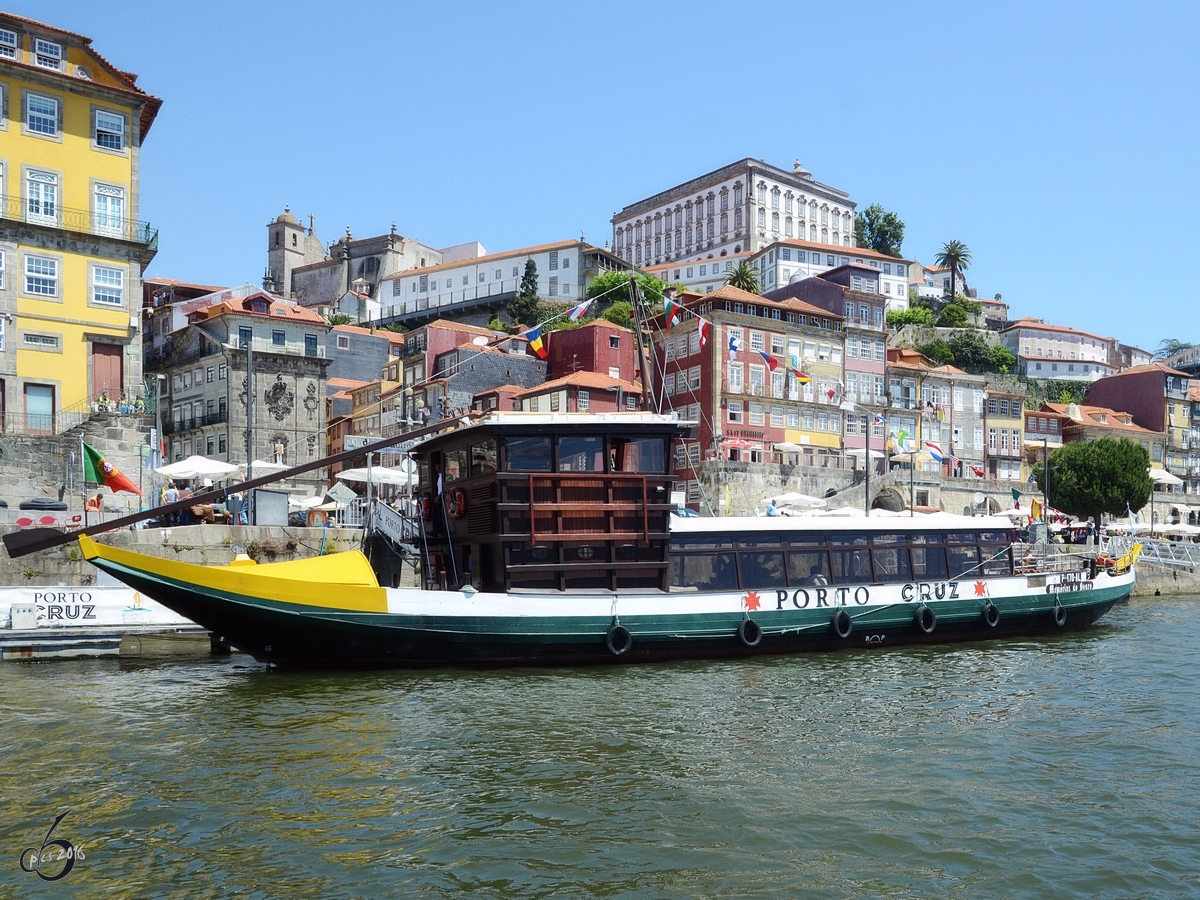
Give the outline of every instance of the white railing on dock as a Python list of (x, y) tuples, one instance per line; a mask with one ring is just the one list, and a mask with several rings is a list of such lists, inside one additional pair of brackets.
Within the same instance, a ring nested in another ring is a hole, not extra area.
[(1138, 562), (1154, 562), (1162, 564), (1186, 567), (1200, 567), (1200, 545), (1186, 541), (1172, 541), (1160, 539), (1152, 539), (1147, 536), (1101, 535), (1100, 552), (1114, 558), (1124, 555), (1134, 543), (1141, 543), (1143, 547)]
[(396, 510), (381, 501), (375, 500), (373, 526), (397, 544), (412, 544), (419, 541), (420, 537), (415, 518), (406, 517)]

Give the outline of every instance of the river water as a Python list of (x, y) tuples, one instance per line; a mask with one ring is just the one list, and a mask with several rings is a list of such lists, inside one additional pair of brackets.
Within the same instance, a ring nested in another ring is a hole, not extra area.
[[(750, 660), (581, 669), (280, 674), (238, 657), (214, 662), (145, 664), (106, 660), (0, 664), (0, 897), (11, 898), (714, 897), (1200, 897), (1200, 643), (1194, 598), (1149, 598), (1118, 606), (1089, 632), (1036, 640)], [(20, 870), (21, 850), (40, 846), (55, 816), (69, 808), (54, 834), (86, 852), (64, 879), (50, 884)]]

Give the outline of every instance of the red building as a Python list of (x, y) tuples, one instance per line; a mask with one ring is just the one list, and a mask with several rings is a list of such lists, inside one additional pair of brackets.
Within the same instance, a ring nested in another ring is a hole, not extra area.
[(593, 372), (631, 383), (638, 378), (638, 364), (632, 331), (603, 320), (597, 320), (577, 328), (548, 333), (548, 349), (549, 377), (554, 379), (579, 371)]

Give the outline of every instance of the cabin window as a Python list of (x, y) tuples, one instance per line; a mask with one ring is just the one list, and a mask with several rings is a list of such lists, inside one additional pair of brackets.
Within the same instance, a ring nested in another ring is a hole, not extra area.
[(598, 436), (572, 436), (558, 438), (558, 470), (563, 472), (596, 471), (603, 472), (605, 468), (604, 463), (604, 439)]
[(666, 472), (666, 458), (664, 441), (660, 438), (612, 438), (611, 443), (611, 458), (613, 472), (662, 473)]
[(430, 490), (430, 463), (428, 457), (421, 457), (418, 462), (418, 489), (426, 491)]
[(788, 554), (789, 581), (791, 585), (796, 586), (829, 585), (830, 581), (830, 574), (828, 554), (822, 550), (811, 551), (793, 551)]
[(872, 582), (870, 552), (867, 548), (861, 549), (837, 549), (831, 550), (833, 581), (838, 584), (849, 583), (868, 583)]
[(671, 586), (676, 587), (686, 587), (701, 591), (735, 591), (739, 588), (734, 554), (730, 552), (719, 552), (676, 555), (671, 558)]
[(672, 549), (686, 550), (709, 549), (731, 549), (733, 545), (731, 538), (719, 535), (697, 535), (693, 536), (683, 536), (672, 540)]
[(784, 554), (780, 552), (743, 551), (739, 554), (741, 569), (741, 583), (745, 588), (752, 589), (761, 588), (768, 589), (785, 586), (786, 582), (784, 563)]
[(945, 580), (947, 575), (946, 553), (944, 549), (940, 547), (919, 548), (915, 547), (911, 550), (912, 560), (912, 576), (915, 581), (932, 581)]
[(506, 467), (508, 471), (551, 471), (551, 443), (549, 437), (514, 437), (504, 439), (506, 454)]
[(455, 482), (469, 477), (467, 448), (461, 448), (445, 452), (445, 474), (447, 482)]
[(472, 477), (493, 473), (497, 471), (497, 444), (495, 439), (491, 439), (475, 444), (470, 447)]
[(875, 581), (880, 583), (895, 582), (907, 582), (911, 580), (909, 553), (908, 548), (881, 548), (877, 547), (874, 551)]
[(979, 552), (978, 547), (972, 544), (963, 546), (951, 546), (947, 548), (949, 559), (951, 578), (959, 578), (965, 576), (971, 576), (978, 577), (981, 573), (978, 567), (979, 561)]

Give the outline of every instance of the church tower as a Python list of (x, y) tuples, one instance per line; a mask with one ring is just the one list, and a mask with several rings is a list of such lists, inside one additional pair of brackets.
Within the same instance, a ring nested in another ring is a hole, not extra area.
[(312, 231), (307, 234), (305, 229), (290, 212), (290, 208), (286, 204), (284, 212), (268, 225), (268, 263), (263, 282), (264, 290), (287, 297), (292, 293), (291, 272), (295, 268), (320, 259), (309, 259)]

